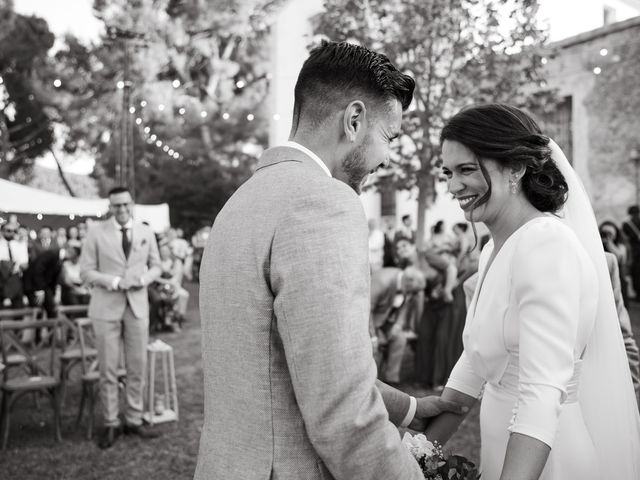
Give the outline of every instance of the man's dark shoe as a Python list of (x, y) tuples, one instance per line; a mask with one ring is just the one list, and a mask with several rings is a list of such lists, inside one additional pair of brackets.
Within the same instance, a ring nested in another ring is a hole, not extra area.
[(150, 428), (140, 425), (125, 425), (123, 431), (125, 435), (135, 435), (141, 438), (146, 439), (158, 438), (161, 434), (157, 430), (153, 430)]
[(107, 449), (111, 447), (115, 442), (119, 434), (119, 427), (105, 427), (101, 432), (98, 439), (98, 447), (102, 449)]

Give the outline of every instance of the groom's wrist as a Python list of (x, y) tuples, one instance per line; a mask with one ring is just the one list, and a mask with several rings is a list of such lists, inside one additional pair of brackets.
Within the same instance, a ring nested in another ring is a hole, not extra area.
[(409, 408), (405, 417), (402, 422), (401, 421), (400, 427), (405, 428), (412, 422), (415, 416), (416, 411), (417, 407), (417, 401), (415, 397), (411, 396), (410, 397), (410, 403)]

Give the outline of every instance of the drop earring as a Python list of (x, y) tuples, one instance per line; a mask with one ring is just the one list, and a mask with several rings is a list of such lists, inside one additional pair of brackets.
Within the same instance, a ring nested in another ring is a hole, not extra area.
[(510, 181), (510, 190), (512, 194), (516, 194), (518, 192), (518, 188), (517, 181), (513, 179), (511, 180)]

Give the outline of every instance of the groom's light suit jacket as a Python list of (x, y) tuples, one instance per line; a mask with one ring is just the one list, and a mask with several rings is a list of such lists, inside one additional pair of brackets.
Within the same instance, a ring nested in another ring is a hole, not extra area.
[(328, 176), (308, 155), (289, 147), (277, 147), (264, 152), (253, 177), (237, 190), (216, 218), (202, 262), (200, 277), (200, 301), (205, 398), (205, 415), (195, 479), (325, 480), (423, 479), (418, 466), (400, 442), (399, 433), (390, 420), (400, 423), (408, 409), (409, 397), (377, 382), (369, 331), (369, 273), (367, 224), (359, 198), (347, 185)]

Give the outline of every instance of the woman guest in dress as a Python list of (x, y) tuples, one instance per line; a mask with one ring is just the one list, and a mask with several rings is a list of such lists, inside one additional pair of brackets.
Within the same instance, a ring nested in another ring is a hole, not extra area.
[[(469, 307), (463, 337), (464, 351), (443, 391), (442, 398), (473, 406), (484, 387), (481, 409), (481, 470), (483, 480), (640, 479), (640, 421), (604, 252), (592, 207), (579, 179), (559, 147), (544, 135), (531, 117), (515, 107), (494, 104), (465, 109), (453, 117), (441, 132), (443, 172), (448, 179), (449, 191), (456, 197), (468, 221), (485, 223), (492, 237), (480, 256), (478, 282)], [(462, 415), (441, 415), (430, 424), (426, 432), (429, 439), (446, 441), (462, 420)]]

